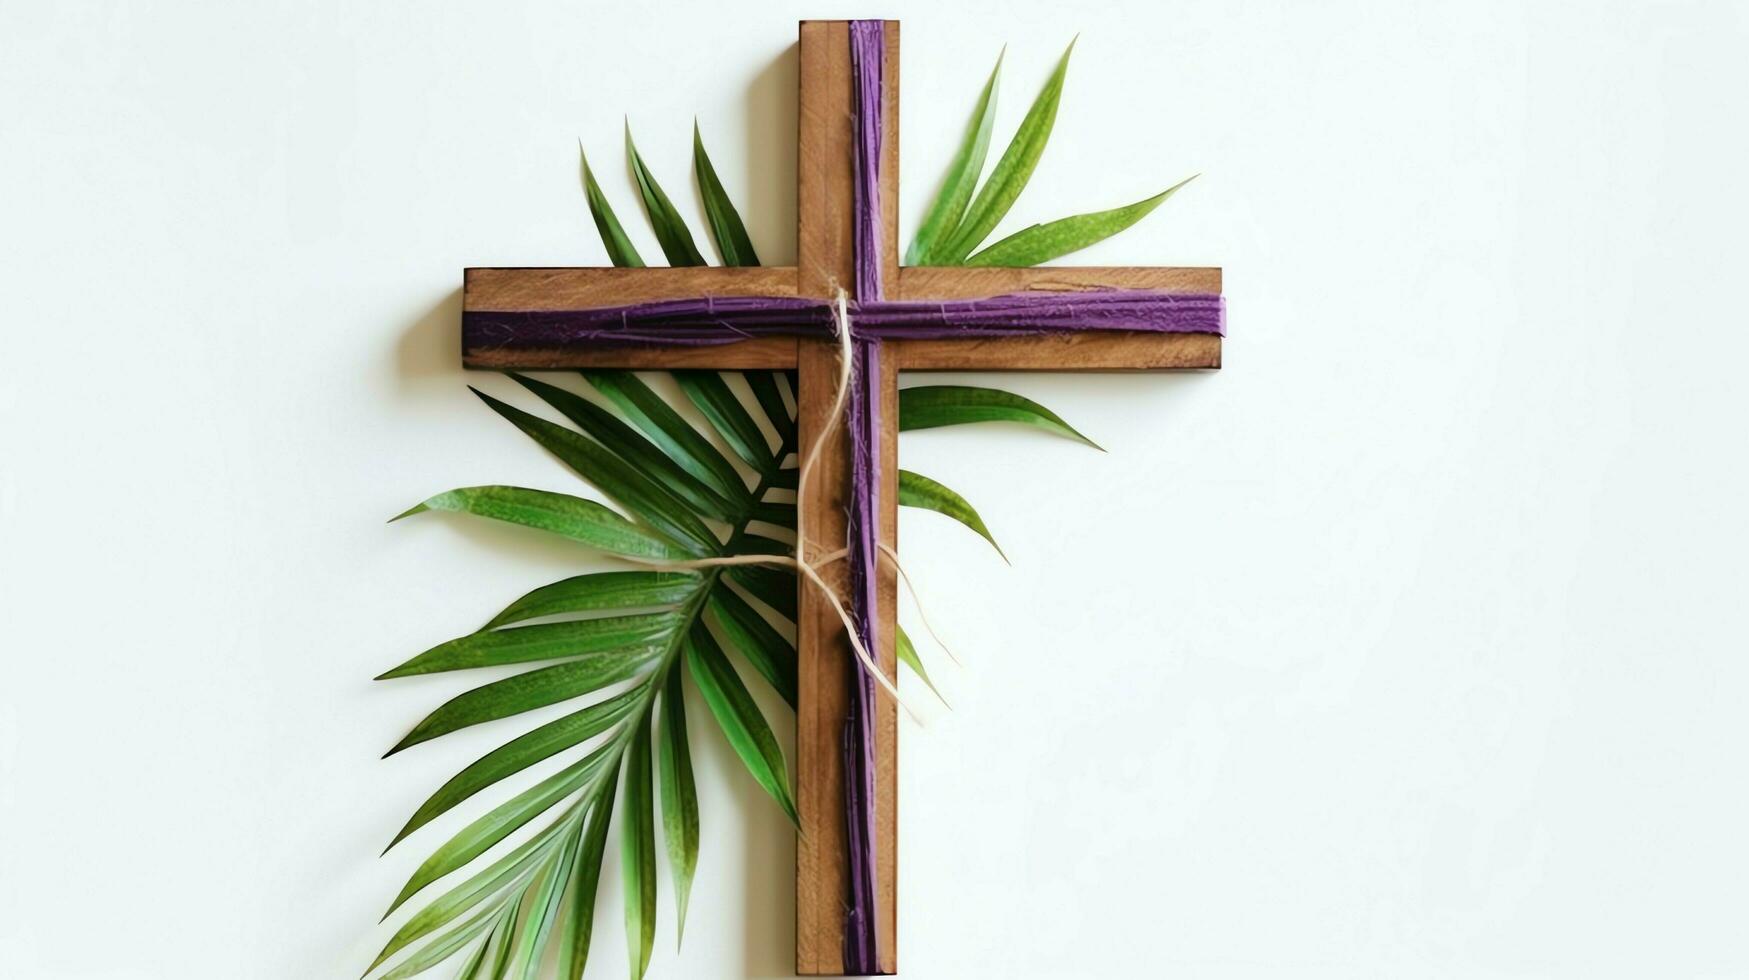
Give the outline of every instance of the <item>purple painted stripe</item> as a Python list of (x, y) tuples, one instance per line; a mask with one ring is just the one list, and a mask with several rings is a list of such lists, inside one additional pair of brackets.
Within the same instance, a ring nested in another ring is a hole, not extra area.
[[(844, 931), (844, 968), (847, 974), (872, 975), (880, 972), (878, 931), (874, 695), (874, 680), (858, 670), (852, 672), (852, 687), (844, 739), (849, 892)], [(877, 659), (881, 654), (876, 597), (876, 544), (879, 532), (880, 342), (872, 339), (855, 341), (853, 378), (848, 407), (851, 477), (847, 530), (853, 610), (864, 647)], [(856, 300), (860, 306), (882, 299), (880, 168), (884, 105), (884, 21), (856, 19), (849, 26), (855, 144), (853, 232)], [(851, 315), (852, 331), (860, 317)]]
[[(463, 318), (464, 346), (470, 350), (521, 350), (594, 345), (709, 346), (768, 336), (826, 336), (832, 331), (832, 308), (824, 301), (791, 297), (706, 297), (626, 306), (559, 311), (465, 312)], [(851, 305), (852, 335), (860, 339), (943, 339), (1034, 335), (1092, 330), (1224, 333), (1225, 309), (1221, 295), (1129, 290), (1093, 290), (1087, 291), (1026, 293), (957, 301), (875, 301)]]

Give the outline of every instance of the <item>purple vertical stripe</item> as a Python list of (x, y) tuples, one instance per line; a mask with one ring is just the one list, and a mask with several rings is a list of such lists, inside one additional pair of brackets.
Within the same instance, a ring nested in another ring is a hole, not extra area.
[(853, 235), (855, 268), (854, 299), (859, 303), (879, 300), (882, 295), (881, 207), (879, 183), (884, 115), (884, 21), (858, 20), (850, 22), (850, 52), (853, 92), (852, 120), (854, 144), (853, 179)]
[[(848, 975), (879, 974), (875, 781), (874, 682), (859, 670), (853, 672), (848, 716), (843, 736), (849, 877), (849, 890), (844, 939), (844, 969)], [(880, 341), (856, 341), (848, 416), (851, 462), (851, 491), (847, 526), (852, 600), (855, 620), (865, 648), (879, 659), (876, 552), (879, 531)], [(877, 20), (851, 21), (849, 29), (853, 99), (854, 159), (853, 164), (855, 300), (859, 303), (879, 301), (882, 295), (881, 211), (879, 175), (884, 108), (884, 22)]]

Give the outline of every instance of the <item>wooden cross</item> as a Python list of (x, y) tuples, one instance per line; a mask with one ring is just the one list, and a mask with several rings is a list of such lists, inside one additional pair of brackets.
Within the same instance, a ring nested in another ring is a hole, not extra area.
[[(465, 312), (559, 311), (705, 296), (793, 296), (829, 299), (837, 282), (853, 282), (852, 74), (848, 21), (800, 22), (797, 267), (790, 268), (472, 268), (465, 270)], [(841, 622), (821, 596), (803, 588), (798, 613), (797, 801), (802, 828), (797, 851), (796, 973), (803, 975), (843, 974), (848, 858), (840, 739), (856, 668)], [(902, 370), (1076, 371), (1210, 369), (1220, 367), (1222, 339), (1214, 334), (1098, 332), (1003, 338), (886, 341), (881, 359), (880, 538), (896, 549), (898, 372)], [(1027, 292), (1119, 288), (1219, 294), (1219, 268), (900, 268), (897, 240), (899, 24), (885, 23), (884, 113), (880, 186), (883, 277), (889, 300), (954, 300)], [(836, 389), (838, 346), (828, 338), (764, 337), (721, 346), (628, 348), (579, 345), (537, 350), (463, 347), (464, 366), (488, 370), (578, 368), (772, 370), (796, 371), (800, 445), (811, 446), (825, 424)], [(896, 710), (882, 697), (876, 713), (877, 930), (880, 972), (896, 973)], [(840, 542), (845, 538), (848, 450), (842, 427), (823, 449), (818, 478), (807, 490), (805, 541)], [(890, 677), (896, 670), (893, 644), (896, 597), (893, 573), (883, 565), (878, 582), (879, 658)], [(828, 567), (843, 589), (844, 562)]]

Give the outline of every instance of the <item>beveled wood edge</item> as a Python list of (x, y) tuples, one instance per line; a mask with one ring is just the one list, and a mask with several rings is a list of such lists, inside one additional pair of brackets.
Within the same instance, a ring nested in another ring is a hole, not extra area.
[(652, 346), (603, 347), (578, 349), (464, 349), (462, 355), (463, 367), (472, 370), (554, 370), (587, 369), (654, 370), (691, 369), (720, 370), (796, 370), (798, 362), (798, 342), (796, 337), (764, 337), (735, 343), (698, 347)]
[(892, 351), (901, 371), (1034, 372), (1126, 372), (1174, 370), (1214, 370), (1222, 367), (1222, 336), (1197, 332), (1169, 334), (1114, 331), (1090, 331), (1086, 332), (972, 340), (901, 340), (884, 342), (883, 349)]
[(797, 292), (797, 269), (785, 266), (759, 267), (699, 267), (627, 268), (599, 267), (470, 267), (464, 269), (463, 308), (465, 312), (533, 312), (591, 308), (706, 296), (795, 296)]
[(1094, 289), (1146, 289), (1219, 294), (1222, 290), (1222, 269), (1218, 267), (1179, 267), (1161, 266), (1121, 267), (942, 267), (910, 266), (899, 268), (897, 298), (907, 300), (947, 300), (979, 298), (1026, 291), (1070, 291)]

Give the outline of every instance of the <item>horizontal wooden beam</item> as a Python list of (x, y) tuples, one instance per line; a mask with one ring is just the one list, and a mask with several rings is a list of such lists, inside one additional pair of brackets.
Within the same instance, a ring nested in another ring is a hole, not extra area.
[[(470, 268), (464, 274), (464, 310), (494, 312), (567, 310), (706, 296), (797, 296), (797, 270), (791, 267), (687, 268)], [(891, 342), (895, 366), (902, 370), (1027, 371), (1215, 369), (1221, 367), (1222, 337), (1204, 334), (1161, 334), (1100, 331), (1019, 338), (963, 339)], [(990, 268), (916, 267), (897, 269), (897, 298), (912, 300), (955, 300), (1024, 292), (1120, 288), (1212, 293), (1221, 291), (1220, 268), (1110, 268), (1098, 267)], [(704, 347), (574, 347), (550, 349), (463, 349), (464, 367), (488, 370), (610, 368), (633, 369), (707, 368), (725, 370), (795, 370), (799, 362), (796, 338), (770, 337), (727, 345)]]
[[(1216, 335), (1093, 331), (1081, 333), (1012, 338), (905, 341), (892, 344), (901, 370), (1041, 371), (1217, 369), (1221, 366), (1222, 338)], [(899, 270), (899, 298), (910, 300), (956, 300), (1026, 292), (1052, 292), (1097, 289), (1144, 289), (1179, 292), (1220, 293), (1222, 285), (1220, 268), (1131, 267), (1056, 267), (1016, 268), (907, 267)]]
[[(794, 267), (661, 267), (653, 268), (469, 268), (464, 271), (463, 312), (540, 312), (603, 307), (709, 296), (795, 296), (797, 291), (797, 273)], [(493, 370), (579, 369), (584, 368), (648, 369), (705, 368), (727, 370), (794, 370), (797, 365), (797, 340), (792, 337), (771, 337), (708, 347), (595, 347), (583, 345), (549, 349), (469, 349), (464, 336), (463, 363), (465, 368)]]

